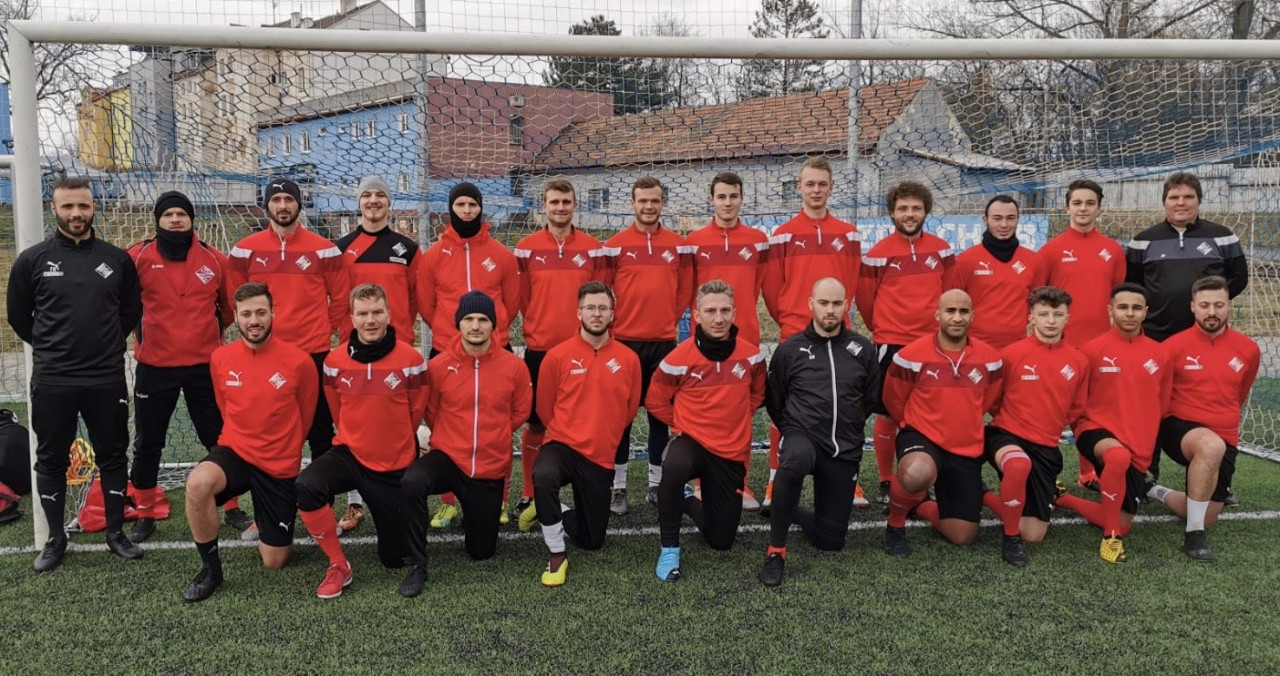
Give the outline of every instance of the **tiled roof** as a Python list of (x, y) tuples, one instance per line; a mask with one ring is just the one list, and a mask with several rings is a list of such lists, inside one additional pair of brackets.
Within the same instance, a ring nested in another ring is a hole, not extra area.
[[(591, 119), (568, 126), (539, 155), (534, 164), (540, 168), (559, 169), (703, 160), (720, 160), (779, 155), (846, 152), (848, 143), (848, 89), (749, 100), (728, 104), (652, 111), (630, 115)], [(929, 80), (918, 79), (871, 85), (860, 88), (858, 128), (859, 152), (871, 152), (882, 133), (905, 109)]]

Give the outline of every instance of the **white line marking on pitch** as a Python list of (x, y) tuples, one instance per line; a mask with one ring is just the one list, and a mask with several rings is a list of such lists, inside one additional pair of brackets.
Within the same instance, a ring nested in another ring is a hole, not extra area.
[[(1255, 521), (1280, 519), (1280, 511), (1260, 511), (1256, 512), (1235, 512), (1223, 513), (1218, 517), (1220, 521)], [(189, 550), (195, 548), (191, 541), (150, 541), (141, 545), (145, 551)], [(659, 529), (656, 525), (638, 528), (619, 528), (609, 529), (608, 534), (614, 537), (659, 536)], [(1175, 514), (1161, 515), (1138, 515), (1133, 518), (1135, 523), (1162, 523), (1180, 521)], [(503, 531), (498, 535), (501, 540), (541, 539), (540, 531), (522, 532)], [(220, 548), (242, 548), (257, 547), (257, 541), (246, 541), (232, 537), (219, 539)], [(428, 535), (428, 543), (451, 543), (463, 541), (463, 535), (460, 531), (455, 533)], [(887, 526), (884, 520), (864, 522), (851, 522), (848, 531), (879, 530)], [(70, 543), (67, 550), (75, 552), (99, 552), (104, 550), (104, 543), (77, 543)], [(344, 545), (376, 545), (376, 536), (342, 537)], [(739, 533), (768, 532), (770, 525), (766, 522), (740, 525)], [(0, 547), (0, 556), (33, 553), (38, 550), (34, 547)], [(1054, 527), (1086, 525), (1085, 521), (1079, 517), (1052, 521)], [(315, 542), (308, 537), (295, 538), (295, 545), (313, 547)], [(996, 519), (985, 519), (980, 522), (983, 527), (1001, 526), (1001, 522)], [(922, 521), (912, 520), (907, 523), (907, 528), (925, 528), (929, 525)], [(696, 528), (688, 526), (681, 529), (681, 533), (696, 533)]]

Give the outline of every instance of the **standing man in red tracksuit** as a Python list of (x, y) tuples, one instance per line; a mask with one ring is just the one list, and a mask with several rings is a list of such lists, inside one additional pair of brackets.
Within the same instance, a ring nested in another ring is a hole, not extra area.
[(1159, 485), (1148, 486), (1147, 496), (1163, 503), (1172, 511), (1185, 519), (1184, 552), (1194, 560), (1213, 561), (1215, 556), (1207, 541), (1206, 530), (1215, 523), (1228, 496), (1238, 451), (1240, 415), (1259, 370), (1260, 350), (1253, 340), (1228, 326), (1232, 303), (1228, 279), (1216, 275), (1200, 278), (1192, 285), (1192, 308), (1196, 325), (1171, 336), (1163, 345), (1169, 352), (1169, 367), (1172, 371), (1172, 397), (1167, 416), (1162, 420), (1158, 439), (1160, 446), (1169, 457), (1186, 468), (1186, 491), (1174, 491)]
[[(275, 305), (274, 336), (311, 354), (318, 379), (322, 373), (323, 363), (331, 348), (333, 336), (346, 320), (350, 282), (341, 251), (329, 241), (299, 224), (302, 206), (301, 190), (292, 180), (270, 179), (264, 190), (264, 201), (269, 223), (265, 230), (245, 237), (233, 247), (229, 257), (230, 288), (237, 288), (246, 281), (260, 282), (269, 285)], [(334, 430), (329, 408), (321, 392), (317, 398), (307, 438), (313, 460), (319, 457), (332, 446)]]
[(752, 344), (760, 344), (760, 326), (757, 302), (760, 296), (765, 274), (765, 255), (768, 249), (768, 236), (762, 231), (744, 224), (739, 217), (744, 200), (744, 186), (740, 176), (732, 172), (721, 172), (713, 178), (710, 189), (711, 201), (714, 213), (711, 223), (689, 234), (686, 238), (693, 264), (693, 289), (706, 282), (718, 279), (727, 282), (734, 292), (735, 316), (734, 324), (739, 330), (738, 337)]
[[(1093, 180), (1082, 179), (1070, 182), (1066, 192), (1068, 227), (1064, 232), (1046, 243), (1038, 252), (1046, 273), (1046, 284), (1063, 289), (1072, 298), (1071, 329), (1065, 333), (1065, 341), (1077, 348), (1110, 330), (1111, 323), (1107, 308), (1112, 288), (1125, 281), (1126, 265), (1124, 249), (1120, 244), (1100, 232), (1097, 227), (1103, 196), (1102, 187)], [(1097, 476), (1086, 459), (1080, 455), (1077, 485), (1097, 491)]]
[[(456, 342), (458, 331), (455, 316), (459, 298), (473, 290), (482, 291), (495, 302), (496, 321), (493, 331), (493, 341), (501, 348), (508, 344), (510, 323), (520, 309), (522, 292), (517, 259), (505, 245), (491, 235), (491, 226), (483, 221), (483, 198), (478, 188), (471, 183), (463, 182), (454, 186), (449, 193), (450, 226), (442, 232), (438, 241), (424, 253), (418, 276), (418, 300), (420, 313), (432, 331), (432, 346), (429, 356), (434, 357)], [(453, 494), (441, 495), (442, 505), (430, 522), (433, 528), (448, 528), (459, 514)], [(509, 522), (504, 500), (500, 523)]]
[(411, 344), (399, 340), (390, 322), (386, 292), (377, 284), (361, 284), (352, 290), (350, 303), (353, 328), (349, 337), (325, 358), (323, 388), (338, 428), (333, 449), (301, 471), (297, 481), (297, 498), (300, 515), (317, 545), (329, 559), (329, 567), (315, 594), (322, 599), (338, 597), (354, 577), (338, 536), (338, 526), (329, 501), (340, 492), (357, 489), (368, 499), (376, 529), (379, 559), (386, 568), (402, 568), (406, 554), (405, 529), (400, 507), (400, 483), (404, 471), (417, 456), (416, 431), (426, 405), (426, 361)]
[(218, 443), (189, 474), (185, 490), (187, 520), (202, 563), (201, 570), (183, 594), (185, 602), (200, 602), (214, 593), (224, 579), (219, 552), (217, 506), (234, 497), (250, 491), (260, 535), (258, 548), (264, 566), (273, 570), (285, 565), (293, 549), (293, 528), (297, 510), (295, 483), (301, 463), (301, 447), (315, 410), (313, 404), (318, 396), (319, 381), (314, 364), (305, 352), (273, 335), (273, 299), (265, 283), (249, 282), (234, 292), (235, 322), (243, 338), (213, 351), (210, 366), (216, 399), (225, 421)]
[(524, 335), (526, 343), (524, 360), (529, 370), (536, 401), (521, 440), (521, 459), (523, 482), (521, 497), (513, 512), (520, 515), (532, 507), (534, 494), (533, 471), (546, 431), (537, 402), (540, 366), (548, 350), (580, 333), (581, 325), (573, 291), (587, 282), (604, 276), (600, 269), (601, 244), (597, 239), (575, 228), (576, 196), (573, 184), (565, 179), (552, 179), (543, 186), (543, 212), (547, 222), (545, 228), (521, 239), (513, 252), (519, 262)]
[(419, 311), (432, 332), (432, 358), (453, 344), (459, 333), (454, 317), (460, 297), (471, 291), (478, 290), (491, 297), (495, 305), (497, 319), (492, 340), (501, 348), (509, 342), (508, 332), (511, 321), (519, 311), (521, 300), (521, 284), (517, 259), (504, 244), (491, 235), (492, 226), (483, 221), (483, 198), (478, 188), (469, 182), (462, 182), (454, 186), (449, 193), (450, 223), (437, 240), (424, 254), (418, 270), (417, 290)]
[(1023, 542), (1041, 542), (1048, 530), (1053, 501), (1056, 495), (1055, 481), (1062, 468), (1062, 456), (1058, 446), (1061, 429), (1077, 420), (1084, 406), (1088, 390), (1089, 364), (1084, 354), (1063, 339), (1073, 300), (1063, 289), (1044, 285), (1033, 290), (1027, 299), (1032, 334), (1000, 351), (1004, 372), (1001, 395), (985, 433), (985, 459), (996, 468), (1001, 478), (999, 493), (985, 492), (982, 503), (998, 515), (1003, 525), (1002, 559), (1019, 568), (1029, 562)]
[[(924, 225), (933, 205), (932, 194), (924, 184), (906, 180), (887, 192), (886, 205), (895, 230), (871, 248), (864, 259), (857, 291), (857, 305), (876, 345), (882, 375), (887, 375), (897, 352), (904, 346), (924, 336), (933, 335), (938, 329), (937, 319), (921, 309), (935, 305), (942, 292), (945, 274), (954, 263), (951, 247), (944, 239), (924, 231)], [(888, 504), (890, 480), (893, 473), (898, 422), (889, 418), (883, 397), (874, 411), (877, 415), (873, 430), (873, 441), (879, 477), (878, 503)]]
[[(963, 547), (976, 541), (982, 505), (982, 461), (984, 436), (983, 417), (993, 406), (1000, 390), (1002, 374), (1000, 357), (993, 347), (968, 336), (973, 316), (972, 302), (964, 291), (952, 289), (941, 294), (937, 307), (938, 331), (909, 343), (896, 353), (885, 377), (883, 394), (889, 415), (903, 426), (897, 436), (898, 466), (890, 487), (890, 506), (884, 546), (888, 555), (905, 558), (910, 552), (905, 530), (906, 516), (913, 508), (949, 542)], [(924, 501), (929, 487), (936, 489), (937, 501)]]
[[(723, 280), (712, 280), (701, 285), (697, 290), (694, 335), (684, 341), (661, 361), (644, 405), (675, 432), (663, 460), (664, 470), (657, 497), (662, 546), (655, 573), (660, 580), (674, 582), (680, 578), (680, 528), (684, 513), (688, 513), (711, 548), (725, 551), (733, 545), (742, 513), (740, 493), (750, 452), (753, 413), (764, 401), (766, 377), (765, 357), (757, 345), (740, 338), (734, 322), (735, 308), (732, 288)], [(685, 495), (685, 483), (694, 479), (701, 480), (700, 496)]]
[(162, 193), (155, 202), (156, 236), (138, 243), (128, 250), (138, 270), (143, 312), (135, 340), (135, 452), (131, 474), (137, 518), (127, 537), (134, 542), (143, 542), (156, 530), (154, 508), (165, 492), (157, 483), (160, 462), (170, 423), (180, 392), (185, 398), (187, 411), (201, 444), (208, 450), (216, 443), (223, 424), (215, 399), (209, 365), (210, 354), (222, 344), (222, 330), (231, 322), (233, 314), (226, 287), (226, 256), (198, 238), (193, 228), (194, 206), (184, 193), (173, 191)]
[[(693, 264), (693, 289), (706, 282), (719, 279), (727, 283), (733, 290), (735, 313), (734, 325), (739, 329), (738, 337), (752, 344), (760, 345), (760, 327), (758, 305), (765, 273), (765, 255), (768, 249), (768, 236), (762, 231), (743, 224), (739, 216), (744, 200), (744, 186), (740, 176), (732, 172), (721, 172), (712, 179), (710, 190), (713, 217), (711, 223), (685, 237)], [(760, 505), (745, 482), (742, 496), (743, 508), (749, 511), (759, 510)], [(656, 476), (651, 463), (650, 494), (655, 496), (654, 489), (661, 474), (660, 464)], [(748, 472), (751, 460), (749, 455), (746, 461)]]
[[(693, 292), (691, 259), (684, 238), (662, 226), (661, 217), (665, 198), (663, 185), (653, 177), (641, 177), (632, 186), (633, 221), (631, 226), (609, 239), (602, 249), (605, 281), (613, 287), (618, 300), (612, 331), (617, 340), (637, 353), (641, 366), (643, 401), (655, 372), (662, 361), (675, 347), (676, 325), (687, 308)], [(668, 424), (654, 415), (647, 405), (649, 484), (656, 505), (656, 487), (661, 479), (663, 456), (669, 437)], [(618, 443), (610, 511), (619, 517), (628, 513), (627, 490), (627, 465), (630, 453), (631, 425), (627, 425)]]
[(970, 294), (974, 304), (974, 320), (970, 331), (974, 337), (1000, 350), (1027, 337), (1027, 298), (1032, 289), (1044, 285), (1045, 274), (1038, 255), (1029, 248), (1020, 245), (1017, 235), (1019, 208), (1013, 198), (1007, 195), (997, 195), (989, 200), (984, 209), (983, 222), (986, 227), (981, 242), (955, 257), (955, 262), (944, 278), (943, 289), (959, 288)]
[[(853, 292), (859, 279), (862, 262), (860, 237), (856, 226), (838, 219), (827, 207), (833, 188), (833, 175), (830, 163), (823, 157), (813, 157), (805, 161), (799, 173), (797, 187), (803, 203), (801, 212), (778, 228), (769, 241), (762, 292), (767, 309), (779, 326), (779, 340), (783, 341), (804, 330), (813, 318), (807, 302), (817, 280), (829, 277), (839, 281), (847, 288), (849, 309), (853, 308)], [(778, 445), (780, 437), (776, 427), (770, 426), (770, 479), (763, 506), (767, 510), (771, 500), (772, 481), (778, 467)]]
[[(616, 299), (610, 287), (601, 281), (585, 283), (577, 293), (580, 333), (548, 351), (543, 361), (536, 399), (539, 417), (547, 423), (546, 442), (534, 467), (535, 505), (521, 513), (518, 528), (528, 530), (536, 519), (540, 524), (551, 557), (541, 577), (542, 585), (552, 587), (564, 585), (568, 567), (565, 545), (566, 535), (583, 549), (594, 550), (602, 547), (610, 514), (609, 505), (616, 441), (639, 408), (641, 384), (640, 363), (634, 352), (609, 335)], [(560, 489), (568, 483), (573, 486), (574, 508), (563, 512), (559, 497)]]
[(1144, 491), (1145, 478), (1157, 441), (1160, 422), (1168, 407), (1172, 380), (1166, 348), (1143, 334), (1143, 323), (1147, 314), (1146, 290), (1134, 283), (1122, 283), (1113, 289), (1109, 306), (1113, 329), (1085, 345), (1082, 350), (1088, 358), (1090, 367), (1090, 385), (1083, 415), (1073, 427), (1078, 450), (1093, 466), (1099, 477), (1099, 503), (1062, 492), (1054, 504), (1074, 511), (1104, 531), (1098, 554), (1105, 562), (1116, 564), (1128, 561), (1122, 538), (1128, 532)]
[[(412, 345), (415, 337), (417, 273), (421, 259), (417, 242), (390, 228), (392, 199), (387, 184), (380, 176), (368, 176), (361, 179), (356, 191), (360, 216), (358, 227), (335, 242), (340, 251), (352, 286), (369, 283), (379, 284), (387, 296), (387, 309), (398, 339)], [(358, 527), (365, 515), (363, 500), (358, 491), (348, 493), (348, 506), (338, 525), (340, 532), (349, 532)], [(338, 335), (348, 335), (353, 327), (347, 318)]]
[(428, 372), (428, 396), (425, 417), (431, 430), (430, 451), (415, 460), (405, 473), (401, 486), (402, 507), (407, 527), (411, 568), (398, 589), (403, 597), (419, 596), (427, 577), (427, 499), (431, 494), (454, 492), (466, 511), (464, 546), (469, 557), (476, 561), (490, 558), (496, 553), (500, 512), (505, 498), (505, 483), (510, 474), (513, 454), (512, 435), (527, 420), (533, 397), (527, 368), (521, 359), (498, 345), (493, 339), (497, 316), (494, 301), (479, 290), (466, 293), (458, 303), (455, 314), (460, 335), (450, 345), (440, 345), (442, 352), (431, 360)]

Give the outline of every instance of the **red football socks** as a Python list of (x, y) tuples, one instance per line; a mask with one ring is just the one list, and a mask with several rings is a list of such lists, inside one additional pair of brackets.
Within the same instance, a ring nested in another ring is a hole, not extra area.
[(336, 519), (331, 508), (326, 505), (316, 510), (300, 512), (301, 518), (317, 545), (329, 559), (331, 565), (346, 564), (347, 560), (338, 537)]

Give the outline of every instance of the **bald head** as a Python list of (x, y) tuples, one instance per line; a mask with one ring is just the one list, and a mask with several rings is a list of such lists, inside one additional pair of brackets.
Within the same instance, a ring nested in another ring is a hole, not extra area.
[(821, 294), (828, 294), (833, 293), (845, 297), (847, 293), (845, 285), (837, 279), (832, 277), (826, 277), (818, 280), (814, 283), (812, 290), (811, 295), (815, 297)]
[(939, 299), (938, 310), (940, 311), (946, 306), (961, 303), (972, 309), (972, 299), (963, 289), (953, 288), (942, 293)]

